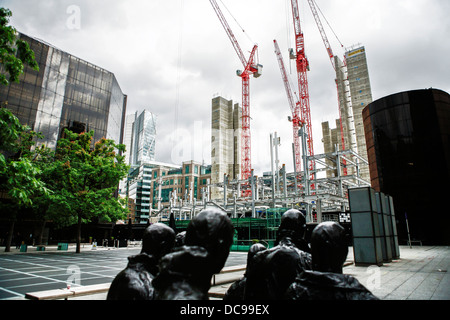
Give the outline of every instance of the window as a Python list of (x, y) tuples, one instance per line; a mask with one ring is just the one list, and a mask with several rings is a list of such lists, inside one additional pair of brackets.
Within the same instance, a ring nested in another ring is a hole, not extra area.
[(188, 174), (189, 172), (189, 168), (188, 164), (185, 168), (185, 174)]

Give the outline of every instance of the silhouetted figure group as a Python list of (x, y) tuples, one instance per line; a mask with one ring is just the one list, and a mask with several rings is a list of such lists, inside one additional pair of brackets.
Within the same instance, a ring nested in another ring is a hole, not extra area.
[(207, 300), (212, 276), (222, 269), (228, 257), (233, 238), (234, 228), (226, 213), (218, 209), (212, 208), (204, 210), (190, 222), (185, 233), (180, 233), (176, 235), (172, 228), (160, 223), (154, 224), (148, 227), (144, 236), (142, 252), (138, 255), (130, 257), (128, 266), (116, 276), (110, 288), (107, 296), (107, 300)]
[(128, 257), (128, 266), (118, 274), (113, 281), (108, 292), (107, 300), (154, 300), (154, 291), (152, 281), (159, 271), (159, 260), (171, 251), (175, 242), (175, 233), (173, 229), (161, 223), (157, 223), (149, 226), (145, 231), (143, 236), (141, 253), (137, 255)]
[[(342, 268), (348, 253), (345, 230), (338, 223), (328, 222), (320, 224), (313, 230), (310, 247), (305, 240), (306, 222), (304, 215), (299, 210), (291, 209), (283, 214), (274, 247), (269, 249), (258, 243), (250, 248), (247, 258), (247, 268), (243, 277), (231, 285), (225, 295), (224, 300), (274, 300), (285, 299), (289, 300), (318, 299), (358, 299), (363, 300), (378, 299), (352, 276), (342, 274)], [(143, 246), (140, 254), (130, 257), (128, 266), (116, 276), (108, 293), (107, 300), (207, 300), (212, 276), (221, 271), (228, 257), (233, 238), (234, 228), (226, 213), (216, 208), (209, 208), (204, 210), (190, 222), (186, 231), (176, 235), (172, 228), (160, 223), (154, 224), (147, 228), (143, 240)]]
[(311, 237), (312, 270), (306, 270), (291, 284), (286, 293), (286, 298), (294, 300), (379, 300), (355, 278), (349, 275), (343, 274), (343, 265), (346, 259), (348, 252), (345, 229), (337, 223), (333, 222), (325, 222), (318, 225), (313, 231)]

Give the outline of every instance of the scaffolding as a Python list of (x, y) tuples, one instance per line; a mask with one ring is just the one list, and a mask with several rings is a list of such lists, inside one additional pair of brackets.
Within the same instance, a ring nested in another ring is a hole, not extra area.
[[(311, 228), (317, 224), (326, 221), (348, 222), (349, 217), (348, 188), (366, 186), (370, 186), (370, 182), (359, 177), (359, 167), (361, 163), (367, 164), (367, 161), (352, 150), (344, 150), (330, 153), (326, 153), (305, 157), (305, 161), (314, 161), (316, 165), (313, 172), (286, 172), (285, 165), (270, 173), (264, 173), (262, 177), (252, 175), (248, 180), (230, 180), (225, 176), (222, 182), (208, 185), (202, 192), (202, 201), (170, 201), (170, 205), (152, 213), (150, 219), (152, 223), (159, 222), (168, 223), (171, 214), (175, 217), (176, 228), (180, 231), (186, 229), (191, 219), (204, 209), (210, 207), (218, 207), (227, 213), (231, 219), (236, 231), (234, 242), (232, 250), (247, 250), (254, 242), (261, 242), (267, 247), (273, 247), (282, 214), (287, 210), (293, 208), (300, 210), (305, 214), (307, 223)], [(209, 189), (215, 187), (223, 190), (222, 197), (217, 199), (209, 199)], [(321, 174), (332, 169), (335, 173), (334, 177), (320, 178)], [(348, 168), (356, 174), (348, 175), (341, 174), (344, 165)], [(242, 196), (244, 187), (251, 187), (251, 196)], [(314, 184), (314, 189), (307, 187)]]

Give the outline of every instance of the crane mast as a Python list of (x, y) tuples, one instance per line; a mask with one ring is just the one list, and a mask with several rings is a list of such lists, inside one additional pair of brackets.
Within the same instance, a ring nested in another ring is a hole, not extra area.
[(294, 148), (296, 172), (299, 173), (301, 172), (301, 158), (300, 154), (301, 150), (298, 132), (300, 128), (304, 123), (300, 116), (300, 101), (294, 101), (294, 97), (292, 93), (283, 60), (277, 41), (273, 39), (274, 43), (275, 51), (278, 61), (281, 73), (287, 96), (291, 110), (292, 115), (293, 133)]
[[(249, 80), (251, 74), (256, 78), (260, 76), (262, 71), (262, 65), (254, 63), (255, 54), (257, 50), (258, 46), (254, 45), (249, 58), (248, 61), (246, 59), (239, 44), (225, 18), (220, 8), (215, 0), (209, 0), (214, 9), (232, 44), (244, 68), (244, 71), (238, 70), (237, 75), (242, 78), (242, 122), (241, 145), (241, 179), (248, 179), (251, 174), (251, 142), (250, 119), (250, 82)], [(248, 195), (250, 192), (244, 192)]]
[[(307, 150), (308, 156), (314, 155), (313, 142), (309, 96), (307, 73), (309, 69), (309, 63), (305, 53), (304, 40), (304, 36), (301, 28), (298, 4), (297, 0), (291, 0), (295, 37), (296, 49), (295, 54), (292, 48), (290, 51), (290, 58), (296, 60), (297, 75), (299, 88), (299, 98), (301, 115), (306, 127), (307, 139)], [(315, 167), (315, 161), (309, 161), (309, 168), (310, 172), (314, 171)], [(310, 178), (313, 180), (315, 175), (316, 174), (312, 173)], [(311, 186), (314, 190), (314, 185)]]

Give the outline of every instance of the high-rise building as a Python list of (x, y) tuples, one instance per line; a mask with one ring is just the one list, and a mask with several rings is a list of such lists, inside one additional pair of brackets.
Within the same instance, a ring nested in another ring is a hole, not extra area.
[[(324, 148), (325, 152), (333, 152), (337, 150), (352, 150), (362, 157), (367, 160), (367, 153), (362, 115), (362, 111), (372, 100), (372, 96), (365, 49), (363, 45), (349, 50), (345, 54), (345, 64), (335, 55), (336, 75), (336, 80), (339, 98), (339, 105), (342, 124), (339, 118), (336, 121), (336, 129), (330, 129), (328, 122), (322, 123), (323, 138)], [(369, 181), (370, 179), (368, 165), (359, 161), (359, 174), (362, 179)], [(355, 174), (355, 168), (350, 168), (348, 174)], [(326, 176), (332, 176), (333, 174), (329, 169)], [(342, 139), (344, 142), (344, 147), (342, 144)], [(353, 162), (358, 159), (352, 159)]]
[(129, 165), (130, 163), (131, 145), (133, 129), (133, 124), (136, 118), (136, 114), (130, 114), (126, 116), (124, 130), (123, 139), (123, 143), (126, 147), (126, 150), (124, 154), (125, 158), (125, 162)]
[(7, 102), (8, 107), (19, 119), (21, 123), (29, 126), (35, 131), (43, 133), (44, 139), (37, 142), (54, 149), (65, 128), (78, 133), (91, 130), (95, 131), (93, 143), (104, 137), (113, 140), (117, 143), (122, 143), (127, 97), (122, 91), (113, 73), (74, 56), (42, 41), (19, 33), (20, 38), (28, 43), (35, 54), (35, 58), (39, 65), (39, 72), (26, 66), (18, 84), (14, 82), (7, 86), (0, 86), (0, 102)]
[(150, 162), (155, 160), (156, 136), (156, 115), (147, 110), (143, 110), (140, 114), (136, 112), (134, 116), (134, 122), (132, 120), (130, 153), (129, 164), (132, 166), (138, 166), (144, 163)]
[[(225, 99), (219, 96), (212, 99), (211, 150), (211, 160), (212, 164), (211, 175), (211, 184), (223, 182), (225, 173), (230, 180), (235, 179), (240, 179), (241, 169), (241, 149), (242, 109), (237, 103), (233, 105), (233, 101)], [(212, 188), (211, 198), (214, 199), (223, 197), (219, 188)]]
[[(149, 182), (144, 181), (151, 176), (144, 171), (149, 171), (154, 167), (155, 159), (156, 129), (156, 115), (147, 110), (141, 112), (127, 115), (124, 133), (124, 143), (126, 147), (125, 158), (125, 162), (131, 166), (128, 176), (122, 180), (119, 187), (121, 196), (128, 196), (129, 199), (136, 201), (135, 205), (138, 220), (141, 213), (141, 201), (142, 192), (149, 192), (141, 190), (137, 191), (137, 186), (141, 189), (149, 186)], [(148, 202), (145, 207), (149, 206), (148, 199), (143, 199)], [(150, 208), (143, 208), (148, 213)], [(139, 184), (136, 181), (141, 180)]]

